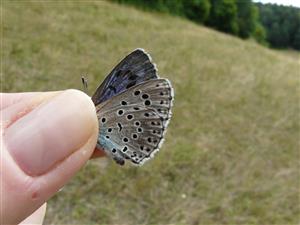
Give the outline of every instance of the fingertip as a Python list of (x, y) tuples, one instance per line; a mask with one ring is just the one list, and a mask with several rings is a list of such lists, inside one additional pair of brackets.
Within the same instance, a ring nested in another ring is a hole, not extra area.
[(87, 120), (90, 119), (89, 121), (95, 129), (96, 130), (98, 131), (98, 125), (99, 125), (95, 106), (90, 96), (89, 96), (85, 93), (79, 90), (75, 89), (69, 89), (65, 91), (64, 91), (67, 97), (72, 96), (69, 98), (73, 98), (78, 100), (78, 102), (80, 105), (79, 107), (86, 110), (87, 117), (86, 118)]
[[(88, 140), (96, 145), (96, 137), (95, 133), (98, 133), (98, 121), (94, 104), (89, 96), (78, 90), (71, 89), (62, 92), (58, 95), (43, 103), (11, 125), (6, 131), (5, 138), (7, 147), (10, 153), (23, 171), (28, 174), (33, 176), (42, 174), (48, 171), (57, 163), (61, 161), (85, 144)], [(93, 151), (93, 147), (86, 152), (91, 155)]]

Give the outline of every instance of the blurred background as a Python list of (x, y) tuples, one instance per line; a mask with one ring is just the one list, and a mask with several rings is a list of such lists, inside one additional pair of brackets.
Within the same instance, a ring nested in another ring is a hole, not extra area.
[(150, 53), (159, 70), (161, 76), (170, 79), (175, 89), (175, 99), (172, 119), (168, 131), (165, 143), (154, 159), (140, 168), (130, 166), (120, 167), (108, 159), (91, 160), (76, 177), (49, 201), (45, 224), (267, 224), (296, 224), (300, 222), (299, 195), (299, 137), (300, 9), (293, 6), (263, 4), (259, 1), (243, 0), (113, 0), (107, 1), (1, 1), (2, 23), (2, 67), (4, 75), (2, 86), (4, 92), (46, 91), (73, 88), (81, 89), (81, 75), (85, 75), (89, 82), (90, 95), (119, 61), (135, 48), (143, 48)]

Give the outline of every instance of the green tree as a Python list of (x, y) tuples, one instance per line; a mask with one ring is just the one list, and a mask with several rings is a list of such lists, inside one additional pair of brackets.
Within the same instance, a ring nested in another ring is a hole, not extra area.
[(183, 4), (184, 0), (152, 0), (150, 1), (141, 1), (144, 2), (148, 2), (148, 4), (152, 4), (152, 7), (156, 8), (160, 11), (165, 12), (167, 12), (171, 14), (178, 15), (184, 15), (184, 11)]
[(184, 3), (184, 12), (187, 18), (188, 18), (197, 22), (198, 22), (202, 23), (206, 21), (209, 15), (211, 5), (209, 0), (190, 0), (188, 1), (183, 1)]
[(300, 27), (298, 27), (298, 29), (296, 33), (295, 34), (294, 39), (292, 44), (293, 48), (298, 49), (296, 50), (300, 50)]
[(251, 0), (237, 0), (238, 17), (237, 19), (238, 23), (239, 31), (238, 35), (243, 38), (249, 38), (254, 32), (256, 28), (258, 21), (258, 10), (253, 4)]
[(272, 47), (281, 48), (286, 48), (290, 47), (295, 49), (299, 49), (299, 38), (300, 16), (300, 9), (298, 8), (283, 6), (272, 4), (257, 4), (260, 14), (260, 20), (266, 30), (267, 36), (267, 40)]
[(237, 12), (237, 9), (236, 0), (211, 0), (211, 10), (209, 19), (206, 24), (213, 27), (217, 29), (225, 32), (234, 34), (238, 34)]
[(268, 44), (266, 40), (266, 32), (263, 26), (259, 23), (258, 24), (257, 23), (254, 31), (252, 35), (253, 37), (257, 42), (262, 44), (268, 46)]

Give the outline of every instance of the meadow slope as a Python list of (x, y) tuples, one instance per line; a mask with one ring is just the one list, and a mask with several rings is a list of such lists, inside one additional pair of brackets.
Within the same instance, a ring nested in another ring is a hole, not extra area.
[(152, 56), (157, 65), (160, 75), (171, 80), (175, 89), (175, 102), (173, 116), (164, 146), (155, 159), (140, 168), (128, 166), (122, 168), (104, 159), (90, 161), (72, 181), (49, 202), (45, 224), (230, 224), (295, 224), (300, 222), (299, 196), (299, 57), (290, 57), (284, 53), (268, 49), (250, 41), (244, 41), (192, 23), (182, 19), (155, 13), (147, 13), (131, 8), (103, 1), (85, 2), (23, 1), (3, 1), (2, 6), (2, 59), (4, 79), (2, 86), (4, 92), (43, 91), (76, 88), (81, 89), (80, 76), (87, 73), (90, 94), (121, 58), (137, 47), (145, 48)]

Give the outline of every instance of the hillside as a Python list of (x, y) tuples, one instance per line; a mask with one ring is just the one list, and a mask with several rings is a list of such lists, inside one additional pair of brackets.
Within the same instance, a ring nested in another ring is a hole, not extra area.
[(299, 84), (299, 58), (265, 48), (253, 42), (246, 41), (208, 29), (182, 19), (160, 14), (143, 12), (132, 8), (101, 1), (87, 3), (53, 2), (5, 1), (2, 5), (2, 51), (4, 82), (2, 86), (5, 92), (42, 91), (76, 88), (81, 89), (80, 75), (85, 74), (89, 81), (90, 95), (119, 60), (136, 47), (145, 48), (152, 56), (157, 65), (160, 75), (171, 80), (175, 89), (174, 111), (164, 146), (154, 159), (141, 168), (129, 167), (121, 168), (105, 159), (91, 160), (73, 180), (49, 202), (45, 224), (217, 224), (299, 224)]

